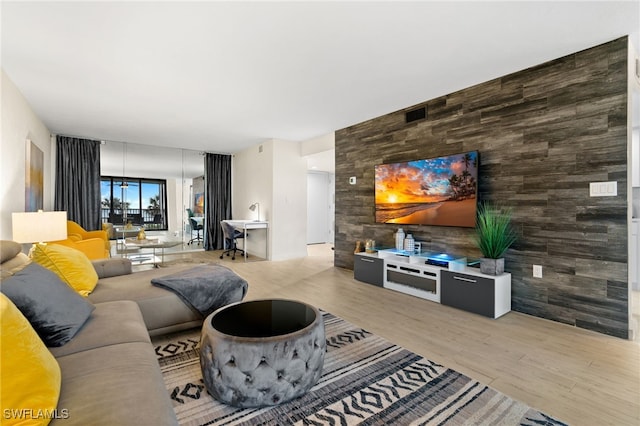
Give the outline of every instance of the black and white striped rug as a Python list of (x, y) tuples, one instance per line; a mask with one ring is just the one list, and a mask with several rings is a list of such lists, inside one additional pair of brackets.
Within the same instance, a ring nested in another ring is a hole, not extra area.
[(441, 425), (565, 425), (559, 421), (453, 370), (419, 356), (328, 313), (324, 313), (327, 348), (322, 376), (319, 382), (302, 397), (275, 407), (240, 409), (219, 403), (208, 394), (203, 383), (198, 357), (199, 329), (152, 339), (171, 399), (180, 425)]

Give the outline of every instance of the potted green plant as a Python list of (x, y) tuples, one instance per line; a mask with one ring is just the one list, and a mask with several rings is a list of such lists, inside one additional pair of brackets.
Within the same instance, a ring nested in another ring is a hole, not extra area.
[(511, 221), (513, 210), (509, 207), (504, 207), (490, 203), (483, 203), (478, 206), (476, 226), (476, 242), (483, 256), (480, 261), (480, 268), (482, 273), (493, 275), (501, 275), (504, 271), (504, 260), (503, 256), (506, 251), (517, 239), (517, 235), (511, 225)]

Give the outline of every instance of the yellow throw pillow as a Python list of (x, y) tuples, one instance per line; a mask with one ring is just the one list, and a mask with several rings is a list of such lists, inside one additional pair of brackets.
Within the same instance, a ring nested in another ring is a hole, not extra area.
[(61, 414), (56, 411), (61, 385), (61, 372), (58, 363), (39, 337), (28, 321), (11, 301), (4, 294), (0, 293), (0, 314), (1, 320), (0, 351), (0, 407), (2, 407), (2, 425), (47, 425), (51, 419)]
[(87, 256), (82, 252), (73, 248), (57, 244), (36, 244), (32, 252), (32, 258), (36, 262), (55, 273), (65, 282), (78, 292), (82, 296), (87, 297), (95, 287), (98, 280), (98, 276), (93, 265)]

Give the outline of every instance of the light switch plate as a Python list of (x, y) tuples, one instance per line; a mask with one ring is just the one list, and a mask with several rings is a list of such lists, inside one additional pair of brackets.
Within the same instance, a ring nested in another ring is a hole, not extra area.
[(594, 197), (617, 196), (617, 181), (611, 181), (607, 182), (590, 182), (590, 196)]

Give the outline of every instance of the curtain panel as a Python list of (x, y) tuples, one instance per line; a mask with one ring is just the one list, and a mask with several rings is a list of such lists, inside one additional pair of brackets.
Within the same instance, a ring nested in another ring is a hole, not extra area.
[(76, 222), (87, 230), (94, 230), (101, 229), (100, 209), (101, 205), (100, 178), (100, 141), (62, 136), (56, 136), (56, 156), (54, 210), (59, 211), (67, 211), (67, 218)]
[(204, 246), (205, 250), (215, 250), (224, 248), (224, 237), (220, 223), (222, 220), (231, 219), (231, 167), (232, 159), (231, 155), (205, 153), (205, 231)]

